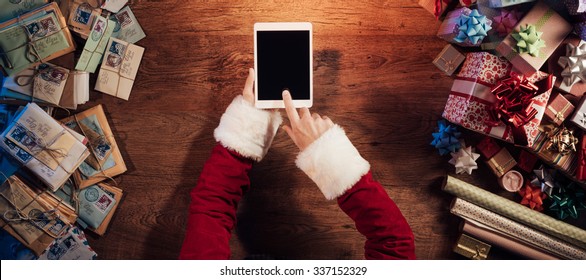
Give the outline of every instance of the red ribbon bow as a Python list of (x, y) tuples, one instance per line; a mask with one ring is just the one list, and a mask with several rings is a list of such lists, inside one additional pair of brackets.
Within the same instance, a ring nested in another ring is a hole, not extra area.
[(436, 19), (440, 19), (439, 18), (442, 13), (442, 2), (446, 4), (449, 4), (451, 0), (435, 0), (434, 14), (436, 18)]
[(533, 103), (533, 98), (538, 95), (538, 87), (522, 75), (513, 72), (510, 77), (499, 81), (491, 90), (497, 100), (489, 111), (489, 119), (485, 122), (490, 126), (498, 126), (501, 122), (507, 125), (511, 125), (516, 128), (523, 126), (534, 118), (538, 112), (532, 107)]
[(546, 194), (542, 192), (540, 188), (536, 188), (532, 187), (530, 182), (526, 180), (525, 186), (518, 192), (522, 197), (521, 204), (526, 206), (537, 211), (542, 212), (544, 208), (543, 207), (543, 199), (547, 198)]

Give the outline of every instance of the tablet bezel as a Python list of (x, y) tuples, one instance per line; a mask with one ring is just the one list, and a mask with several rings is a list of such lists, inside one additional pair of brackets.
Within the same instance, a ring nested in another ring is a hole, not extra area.
[(257, 45), (257, 32), (262, 31), (309, 31), (309, 70), (310, 75), (309, 80), (309, 99), (297, 100), (293, 98), (293, 103), (296, 108), (311, 107), (313, 103), (313, 35), (312, 24), (309, 22), (259, 22), (254, 24), (254, 58), (255, 80), (254, 90), (255, 98), (255, 107), (260, 108), (285, 108), (283, 100), (258, 100), (258, 73), (260, 69), (258, 68)]

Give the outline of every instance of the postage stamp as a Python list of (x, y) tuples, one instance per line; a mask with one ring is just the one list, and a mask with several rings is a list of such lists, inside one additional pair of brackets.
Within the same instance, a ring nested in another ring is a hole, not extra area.
[(123, 28), (131, 24), (132, 24), (132, 19), (128, 12), (129, 11), (124, 11), (115, 15), (115, 16), (121, 27), (122, 28)]
[(54, 68), (46, 64), (42, 64), (38, 66), (39, 73), (41, 78), (46, 81), (54, 84), (58, 86), (59, 85), (64, 81), (66, 80), (67, 76), (66, 72), (56, 68)]
[(88, 202), (94, 202), (98, 200), (99, 194), (99, 193), (95, 186), (91, 186), (93, 187), (88, 188), (85, 193), (85, 197)]
[(44, 29), (46, 33), (53, 33), (57, 31), (58, 31), (57, 25), (55, 23), (53, 19), (53, 18), (48, 17), (50, 18), (47, 18), (40, 20), (40, 24), (43, 29)]
[(96, 207), (103, 213), (105, 213), (108, 208), (113, 202), (112, 198), (105, 194), (103, 194), (95, 204)]
[(28, 216), (38, 227), (43, 228), (48, 224), (50, 220), (48, 218), (41, 210), (34, 208), (29, 211)]
[(86, 25), (89, 23), (92, 11), (92, 7), (87, 3), (83, 3), (76, 7), (77, 8), (75, 12), (75, 14), (74, 21)]
[(61, 219), (57, 218), (55, 220), (55, 224), (54, 224), (49, 228), (49, 232), (50, 232), (55, 235), (59, 235), (65, 228), (65, 224)]
[(95, 41), (99, 41), (105, 31), (107, 22), (102, 18), (98, 18), (91, 33), (92, 40)]

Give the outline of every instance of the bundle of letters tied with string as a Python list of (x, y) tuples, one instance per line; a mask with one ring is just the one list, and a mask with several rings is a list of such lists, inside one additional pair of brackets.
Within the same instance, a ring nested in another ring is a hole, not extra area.
[(104, 235), (123, 197), (123, 192), (115, 177), (125, 172), (127, 168), (102, 105), (83, 106), (90, 98), (90, 79), (95, 78), (95, 90), (128, 101), (145, 48), (134, 44), (146, 36), (132, 11), (128, 0), (0, 0), (0, 69), (2, 73), (0, 81), (0, 222), (0, 259), (93, 259), (97, 256), (88, 243), (85, 233), (99, 236)]

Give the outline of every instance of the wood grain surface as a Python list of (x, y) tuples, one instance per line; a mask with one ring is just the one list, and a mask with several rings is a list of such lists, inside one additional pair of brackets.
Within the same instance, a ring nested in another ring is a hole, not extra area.
[[(215, 142), (212, 135), (225, 108), (241, 91), (248, 68), (253, 66), (253, 23), (264, 21), (310, 21), (314, 28), (314, 111), (327, 116), (345, 128), (350, 139), (372, 166), (374, 178), (381, 182), (402, 211), (412, 228), (416, 239), (416, 254), (419, 259), (460, 259), (451, 249), (459, 235), (459, 219), (447, 211), (453, 197), (440, 190), (442, 177), (453, 170), (446, 157), (441, 157), (429, 143), (445, 104), (452, 81), (431, 63), (446, 43), (435, 36), (439, 22), (413, 0), (373, 1), (322, 1), (316, 0), (255, 1), (249, 0), (222, 1), (134, 0), (131, 7), (148, 37), (136, 43), (146, 49), (129, 102), (96, 92), (91, 93), (91, 101), (80, 108), (88, 108), (98, 103), (103, 104), (129, 169), (127, 173), (116, 178), (125, 195), (105, 237), (89, 236), (89, 242), (101, 259), (177, 259), (183, 239), (190, 193)], [(267, 157), (255, 166), (251, 174), (252, 188), (239, 206), (238, 225), (231, 240), (232, 258), (241, 259), (254, 254), (265, 254), (282, 259), (362, 259), (365, 239), (356, 231), (354, 224), (333, 201), (326, 201), (315, 185), (294, 165), (297, 149), (284, 131), (279, 131)], [(473, 182), (496, 186), (496, 180), (482, 164), (477, 176), (459, 176)], [(496, 248), (496, 257), (517, 258)]]

